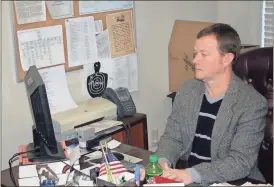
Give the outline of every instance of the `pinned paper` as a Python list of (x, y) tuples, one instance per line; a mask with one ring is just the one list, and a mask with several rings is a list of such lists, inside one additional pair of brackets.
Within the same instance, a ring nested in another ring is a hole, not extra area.
[(95, 23), (95, 28), (96, 34), (98, 34), (103, 31), (103, 25), (102, 20), (96, 20)]
[(29, 23), (45, 21), (46, 19), (46, 8), (45, 1), (14, 1), (15, 8), (16, 12), (17, 20), (18, 24), (25, 24)]
[(71, 17), (74, 15), (73, 8), (73, 1), (46, 1), (47, 7), (49, 11), (50, 15), (52, 19), (59, 19)]
[(68, 56), (68, 61), (69, 67), (72, 67), (94, 62), (98, 61), (97, 56), (97, 48), (95, 34), (95, 24), (93, 15), (88, 17), (83, 17), (67, 19), (65, 22), (66, 24), (66, 29)]
[(134, 37), (133, 20), (133, 16), (131, 11), (123, 11), (125, 12), (120, 12), (107, 15), (107, 19), (106, 19), (109, 36), (110, 43), (111, 55), (112, 58), (119, 57), (130, 54), (135, 53), (135, 41)]
[(62, 25), (56, 25), (54, 26), (46, 27), (30, 29), (25, 30), (21, 30), (17, 32), (18, 38), (20, 57), (21, 64), (24, 71), (28, 70), (30, 66), (34, 65), (38, 68), (46, 67), (65, 63), (64, 49), (63, 38)]
[(126, 9), (133, 8), (133, 1), (79, 1), (79, 9), (80, 15), (96, 13), (101, 12), (111, 11), (116, 10)]
[(100, 62), (100, 59), (105, 59), (110, 58), (110, 46), (108, 36), (108, 31), (106, 30), (102, 32), (101, 32), (98, 34), (96, 36), (97, 49), (98, 55), (98, 59)]

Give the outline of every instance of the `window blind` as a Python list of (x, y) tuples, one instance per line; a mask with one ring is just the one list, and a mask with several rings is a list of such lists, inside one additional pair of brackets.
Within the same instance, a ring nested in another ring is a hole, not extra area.
[(271, 1), (264, 0), (263, 2), (262, 25), (262, 47), (266, 47), (273, 46), (273, 0)]

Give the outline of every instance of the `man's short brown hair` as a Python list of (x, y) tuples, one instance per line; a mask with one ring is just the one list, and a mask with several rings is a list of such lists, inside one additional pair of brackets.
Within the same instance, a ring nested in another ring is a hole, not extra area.
[(234, 56), (233, 63), (235, 63), (239, 55), (241, 47), (241, 41), (239, 36), (236, 30), (229, 25), (228, 24), (220, 23), (216, 23), (218, 24), (214, 24), (205, 28), (198, 33), (196, 38), (198, 39), (208, 35), (214, 35), (216, 36), (219, 48), (221, 54), (232, 53)]

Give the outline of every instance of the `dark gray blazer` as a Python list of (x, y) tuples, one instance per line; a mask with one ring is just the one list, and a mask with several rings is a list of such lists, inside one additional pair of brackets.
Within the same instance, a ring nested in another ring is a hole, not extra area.
[[(240, 78), (233, 74), (229, 87), (224, 97), (217, 116), (214, 126), (211, 139), (211, 162), (199, 164), (193, 167), (201, 175), (201, 185), (208, 185), (217, 182), (224, 182), (236, 180), (247, 176), (254, 179), (265, 181), (262, 175), (259, 171), (256, 165), (259, 148), (264, 136), (264, 130), (266, 122), (267, 104), (267, 100), (251, 86), (243, 82)], [(179, 158), (187, 160), (191, 151), (192, 144), (194, 137), (201, 103), (205, 89), (203, 81), (189, 80), (184, 83), (180, 88), (175, 98), (172, 112), (168, 118), (165, 133), (161, 136), (156, 154), (161, 158), (165, 158), (171, 163), (175, 164)]]

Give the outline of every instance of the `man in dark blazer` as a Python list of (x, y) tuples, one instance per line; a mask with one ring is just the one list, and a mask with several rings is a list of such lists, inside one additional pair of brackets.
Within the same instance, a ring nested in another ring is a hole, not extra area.
[[(181, 181), (186, 184), (197, 183), (204, 185), (209, 185), (213, 183), (233, 181), (241, 178), (248, 177), (259, 180), (264, 181), (263, 177), (256, 165), (259, 148), (263, 139), (266, 121), (267, 105), (266, 99), (261, 95), (251, 86), (245, 83), (232, 72), (232, 65), (236, 60), (240, 52), (241, 42), (238, 33), (230, 26), (226, 24), (215, 24), (204, 29), (198, 33), (194, 49), (193, 63), (195, 66), (195, 79), (184, 82), (176, 95), (171, 115), (168, 118), (165, 133), (161, 136), (156, 154), (160, 157), (160, 162), (164, 169), (163, 176)], [(180, 170), (170, 168), (170, 165), (174, 165), (180, 158), (189, 161), (190, 168)]]

